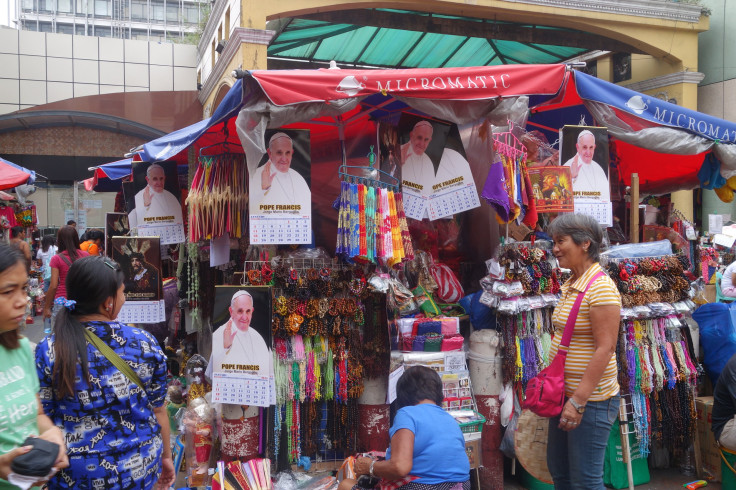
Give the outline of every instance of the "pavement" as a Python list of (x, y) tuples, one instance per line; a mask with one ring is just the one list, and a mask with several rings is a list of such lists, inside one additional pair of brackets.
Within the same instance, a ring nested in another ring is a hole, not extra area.
[(43, 316), (39, 314), (33, 317), (33, 324), (26, 324), (21, 327), (21, 333), (29, 339), (34, 345), (44, 338)]

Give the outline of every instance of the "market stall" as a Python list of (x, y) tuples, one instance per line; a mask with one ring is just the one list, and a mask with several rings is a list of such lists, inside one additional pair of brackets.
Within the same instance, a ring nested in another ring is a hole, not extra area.
[[(601, 204), (613, 215), (612, 197), (604, 201), (573, 200), (572, 177), (560, 156), (550, 170), (532, 172), (525, 133), (539, 127), (557, 130), (579, 122), (581, 109), (599, 127), (574, 127), (573, 144), (601, 132), (615, 157), (609, 165), (626, 185), (632, 168), (643, 177), (641, 191), (655, 193), (692, 187), (704, 163), (718, 162), (723, 176), (736, 167), (727, 122), (702, 119), (705, 124), (719, 124), (719, 145), (695, 122), (692, 128), (659, 116), (673, 108), (612, 87), (560, 65), (521, 65), (437, 70), (338, 70), (251, 72), (233, 86), (211, 118), (143, 145), (128, 164), (146, 181), (169, 166), (188, 165), (189, 190), (179, 195), (185, 206), (184, 235), (174, 239), (181, 315), (168, 322), (172, 361), (180, 365), (181, 383), (189, 408), (183, 421), (190, 482), (202, 482), (217, 459), (244, 462), (260, 456), (270, 458), (274, 474), (292, 465), (333, 464), (358, 451), (386, 449), (392, 384), (405, 366), (420, 363), (440, 371), (446, 391), (444, 408), (454, 413), (465, 434), (483, 432), (483, 480), (493, 487), (503, 476), (498, 388), (489, 388), (489, 378), (517, 393), (549, 360), (550, 315), (564, 278), (545, 241), (521, 242), (560, 211), (599, 213)], [(688, 302), (692, 261), (670, 250), (649, 258), (611, 257), (608, 268), (625, 299), (618, 359), (640, 453), (646, 455), (655, 440), (682, 455), (691, 450), (697, 358), (682, 324), (695, 304)], [(244, 360), (231, 358), (240, 304), (251, 311), (248, 321), (258, 338), (273, 354)], [(138, 236), (171, 237), (161, 226), (177, 226), (172, 212), (139, 219)], [(665, 150), (682, 154), (666, 175), (653, 161), (639, 159), (643, 153)], [(477, 346), (502, 344), (498, 359), (470, 350), (468, 367), (464, 346), (468, 339)], [(424, 130), (436, 144), (420, 151), (412, 143)], [(491, 258), (520, 277), (501, 276), (485, 263)], [(141, 240), (120, 250), (123, 260), (141, 251)], [(146, 192), (144, 183), (125, 197), (139, 209), (138, 193)], [(681, 422), (674, 431), (662, 421), (664, 412)], [(464, 309), (453, 304), (477, 290)], [(423, 180), (421, 168), (432, 168), (433, 180)], [(511, 251), (525, 246), (524, 262)], [(481, 328), (496, 330), (478, 341)], [(546, 171), (558, 179), (548, 189)], [(682, 234), (691, 223), (680, 219)]]

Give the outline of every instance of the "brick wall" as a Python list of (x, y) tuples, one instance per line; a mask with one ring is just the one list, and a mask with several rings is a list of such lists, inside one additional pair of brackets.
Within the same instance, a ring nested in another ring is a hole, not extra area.
[(33, 129), (16, 131), (0, 134), (0, 153), (9, 154), (76, 156), (105, 157), (116, 154), (121, 158), (133, 148), (146, 142), (142, 138), (120, 134), (105, 130), (81, 127), (71, 127), (67, 126)]

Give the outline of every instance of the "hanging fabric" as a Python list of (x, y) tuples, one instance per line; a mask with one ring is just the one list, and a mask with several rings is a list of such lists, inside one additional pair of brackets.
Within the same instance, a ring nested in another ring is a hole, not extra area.
[(244, 234), (247, 226), (246, 209), (248, 198), (246, 183), (246, 175), (247, 169), (244, 154), (223, 153), (218, 155), (200, 155), (199, 161), (186, 202), (189, 207), (188, 232), (190, 242), (219, 237), (227, 233), (230, 237), (241, 238)]

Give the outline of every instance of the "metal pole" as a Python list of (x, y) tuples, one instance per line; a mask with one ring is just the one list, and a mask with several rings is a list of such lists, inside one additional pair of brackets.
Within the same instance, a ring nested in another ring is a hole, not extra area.
[(631, 190), (630, 195), (631, 199), (630, 208), (631, 217), (630, 222), (630, 233), (631, 243), (639, 243), (639, 178), (638, 173), (633, 173), (631, 177)]
[(75, 222), (79, 223), (79, 195), (78, 186), (79, 182), (74, 180), (73, 189), (73, 202), (74, 218)]
[(621, 396), (620, 401), (619, 417), (620, 427), (619, 425), (621, 440), (622, 456), (627, 468), (627, 475), (629, 487), (629, 490), (634, 490), (633, 470), (632, 466), (629, 442), (628, 419), (628, 415), (626, 409), (626, 402), (625, 397)]

